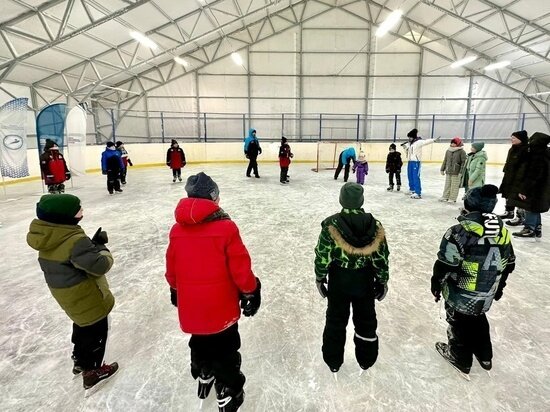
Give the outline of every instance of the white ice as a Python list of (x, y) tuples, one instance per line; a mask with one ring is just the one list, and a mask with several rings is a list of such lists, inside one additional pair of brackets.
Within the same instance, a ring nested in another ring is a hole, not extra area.
[[(549, 215), (543, 215), (544, 239), (537, 243), (514, 240), (518, 269), (511, 275), (502, 299), (494, 304), (488, 315), (494, 349), (494, 366), (491, 377), (475, 363), (468, 383), (434, 351), (434, 342), (446, 339), (446, 323), (430, 293), (431, 270), (441, 236), (458, 214), (457, 206), (437, 202), (444, 185), (437, 165), (423, 165), (424, 199), (412, 200), (400, 193), (386, 193), (387, 177), (381, 164), (373, 164), (366, 182), (365, 207), (384, 223), (391, 251), (389, 292), (385, 300), (377, 305), (380, 352), (377, 364), (361, 376), (355, 360), (350, 319), (344, 364), (336, 382), (321, 358), (321, 340), (327, 301), (320, 297), (314, 284), (313, 253), (322, 219), (339, 210), (338, 193), (343, 180), (334, 181), (330, 171), (315, 173), (306, 164), (291, 164), (291, 185), (279, 185), (277, 164), (260, 164), (261, 179), (245, 178), (245, 164), (221, 165), (211, 164), (186, 166), (184, 176), (204, 170), (220, 184), (221, 205), (237, 223), (253, 260), (253, 270), (263, 281), (263, 303), (257, 316), (240, 320), (246, 396), (242, 411), (547, 411), (550, 404), (550, 324), (548, 320), (550, 296)], [(111, 320), (107, 360), (120, 362), (120, 371), (98, 392), (85, 400), (81, 379), (71, 379), (71, 323), (49, 293), (37, 261), (37, 253), (26, 245), (25, 237), (42, 189), (38, 181), (8, 187), (7, 199), (0, 194), (0, 285), (0, 340), (0, 410), (15, 411), (198, 411), (197, 386), (189, 374), (188, 336), (180, 331), (175, 308), (170, 304), (169, 291), (164, 276), (164, 254), (176, 204), (184, 194), (184, 184), (172, 184), (168, 168), (130, 169), (123, 195), (108, 196), (104, 176), (95, 173), (75, 180), (75, 187), (67, 191), (81, 197), (84, 210), (83, 227), (90, 236), (101, 225), (108, 233), (115, 264), (108, 276), (116, 301)], [(500, 167), (488, 167), (488, 182), (500, 183)], [(217, 411), (213, 391), (203, 407), (203, 411)], [(496, 210), (503, 212), (502, 200)]]

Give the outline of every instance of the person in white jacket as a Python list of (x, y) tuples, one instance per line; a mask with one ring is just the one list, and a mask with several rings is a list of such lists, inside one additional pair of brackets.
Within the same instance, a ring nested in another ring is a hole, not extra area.
[(439, 140), (439, 137), (435, 139), (422, 139), (418, 135), (418, 129), (413, 129), (407, 134), (408, 142), (402, 145), (407, 152), (408, 164), (407, 172), (409, 184), (409, 194), (412, 199), (421, 199), (421, 181), (420, 177), (422, 154), (422, 147), (426, 145), (431, 144)]

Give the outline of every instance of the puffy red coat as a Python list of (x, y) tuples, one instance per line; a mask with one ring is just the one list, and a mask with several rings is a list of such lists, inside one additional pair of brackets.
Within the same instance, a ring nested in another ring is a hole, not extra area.
[(70, 173), (63, 156), (58, 150), (47, 150), (40, 157), (40, 164), (43, 178), (46, 185), (59, 184), (65, 182), (70, 177)]
[(176, 224), (171, 228), (166, 256), (166, 278), (170, 286), (177, 290), (178, 310), (181, 329), (187, 333), (205, 335), (221, 332), (238, 321), (240, 317), (240, 293), (252, 293), (256, 288), (256, 280), (251, 268), (250, 256), (240, 237), (236, 224), (230, 219), (211, 219), (212, 215), (221, 210), (215, 202), (206, 199), (192, 198), (183, 198), (175, 210)]

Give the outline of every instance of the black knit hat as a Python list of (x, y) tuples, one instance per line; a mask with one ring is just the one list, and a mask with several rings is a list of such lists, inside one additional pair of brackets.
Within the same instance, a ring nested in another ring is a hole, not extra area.
[(287, 138), (283, 136), (281, 139), (282, 144), (283, 143), (286, 143), (287, 142)]
[(189, 176), (186, 183), (185, 188), (189, 198), (200, 198), (207, 199), (215, 201), (219, 196), (219, 189), (216, 183), (207, 175), (203, 172), (201, 172), (196, 175)]
[(364, 202), (364, 190), (362, 186), (356, 183), (348, 182), (343, 185), (340, 191), (339, 201), (343, 208), (350, 209), (357, 209), (361, 208)]
[(477, 211), (484, 213), (491, 213), (496, 205), (497, 203), (497, 199), (498, 187), (488, 184), (481, 187), (477, 187), (469, 190), (465, 195), (464, 200), (464, 206), (466, 210), (470, 212)]
[(178, 144), (177, 140), (173, 139), (171, 141), (171, 145)]
[(396, 146), (393, 142), (391, 145), (390, 143), (389, 149), (392, 150), (390, 149), (396, 150)]
[(111, 141), (108, 141), (106, 144), (106, 145), (108, 148), (116, 146), (115, 145), (115, 143)]
[(520, 130), (522, 131), (517, 131), (510, 134), (520, 140), (524, 144), (528, 142), (528, 135), (526, 131), (524, 130)]
[(412, 129), (407, 135), (407, 137), (416, 139), (418, 134), (418, 130), (415, 128), (416, 129)]
[(36, 210), (37, 216), (40, 220), (46, 221), (51, 223), (66, 224), (77, 224), (80, 219), (76, 219), (75, 216), (81, 209), (81, 203), (79, 198), (70, 194), (48, 194), (42, 196), (40, 200), (37, 204)]
[(55, 146), (57, 146), (56, 142), (51, 139), (46, 139), (44, 147), (45, 152), (46, 151), (50, 149)]
[(123, 145), (124, 143), (121, 141), (117, 141), (116, 143), (116, 147), (119, 147)]

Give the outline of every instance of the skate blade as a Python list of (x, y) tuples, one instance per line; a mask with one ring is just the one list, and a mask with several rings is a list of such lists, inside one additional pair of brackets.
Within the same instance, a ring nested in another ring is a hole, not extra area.
[(118, 369), (117, 371), (107, 378), (99, 382), (91, 388), (87, 389), (85, 389), (85, 392), (84, 397), (87, 398), (91, 396), (100, 390), (107, 383), (118, 373)]
[(336, 382), (338, 382), (338, 377), (337, 372), (333, 372), (333, 377)]
[(459, 369), (454, 365), (440, 352), (439, 352), (436, 347), (436, 352), (440, 354), (447, 363), (449, 365), (458, 372), (461, 377), (467, 381), (471, 381), (469, 374), (466, 374)]
[(199, 410), (202, 410), (204, 401), (204, 399), (200, 399), (199, 404)]

